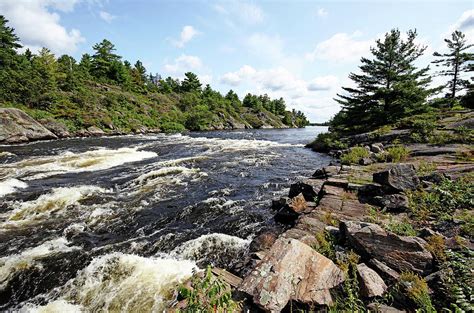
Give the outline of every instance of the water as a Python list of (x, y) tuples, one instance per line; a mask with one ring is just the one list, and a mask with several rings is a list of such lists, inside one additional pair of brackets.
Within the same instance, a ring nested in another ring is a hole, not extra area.
[(312, 140), (323, 127), (309, 127), (305, 129), (198, 132), (185, 135), (146, 135), (62, 140), (0, 147), (0, 309), (10, 309), (28, 312), (161, 311), (170, 299), (173, 287), (191, 275), (193, 271), (208, 264), (234, 269), (243, 256), (253, 236), (264, 227), (272, 226), (274, 222), (270, 206), (271, 199), (286, 194), (290, 183), (313, 173), (314, 169), (329, 162), (330, 158), (303, 148), (304, 144)]

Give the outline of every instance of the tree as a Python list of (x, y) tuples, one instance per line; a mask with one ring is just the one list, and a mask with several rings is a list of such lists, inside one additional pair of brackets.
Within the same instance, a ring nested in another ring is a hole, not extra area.
[(15, 62), (15, 58), (17, 54), (16, 49), (21, 48), (21, 44), (19, 43), (19, 39), (14, 33), (14, 29), (7, 26), (8, 20), (6, 20), (4, 16), (0, 14), (0, 68), (4, 68), (12, 65), (13, 62)]
[(253, 109), (257, 111), (261, 111), (263, 108), (262, 102), (261, 101), (258, 96), (248, 93), (244, 98), (242, 103), (244, 107), (247, 107)]
[(186, 74), (185, 72), (185, 78), (182, 83), (181, 86), (181, 90), (184, 92), (201, 92), (201, 84), (199, 80), (197, 75), (191, 72), (187, 72)]
[(77, 65), (75, 60), (72, 56), (64, 55), (60, 56), (57, 61), (58, 67), (58, 78), (57, 78), (60, 89), (67, 91), (71, 91), (75, 88), (78, 83), (77, 72)]
[(338, 94), (336, 101), (342, 105), (342, 112), (337, 120), (340, 124), (331, 126), (348, 131), (361, 131), (370, 129), (379, 125), (393, 122), (400, 118), (423, 110), (425, 106), (427, 97), (436, 91), (427, 87), (432, 80), (427, 74), (429, 67), (418, 69), (413, 63), (424, 53), (426, 47), (415, 44), (417, 33), (411, 30), (407, 31), (407, 40), (402, 40), (399, 29), (394, 29), (385, 34), (384, 38), (376, 41), (376, 46), (370, 49), (374, 59), (361, 58), (360, 74), (352, 73), (348, 76), (356, 85), (356, 87), (342, 87), (346, 94)]
[(438, 66), (442, 66), (448, 69), (439, 71), (437, 75), (450, 77), (448, 82), (444, 87), (448, 87), (449, 91), (447, 96), (451, 99), (456, 99), (457, 92), (466, 89), (470, 82), (462, 77), (463, 72), (469, 71), (469, 63), (467, 62), (474, 60), (474, 54), (466, 51), (471, 48), (472, 48), (474, 44), (467, 44), (465, 36), (462, 32), (456, 30), (451, 34), (451, 38), (444, 39), (450, 52), (442, 54), (436, 51), (433, 55), (439, 59), (432, 62)]
[(115, 71), (118, 65), (115, 63), (120, 61), (121, 57), (113, 53), (116, 50), (114, 45), (105, 38), (103, 41), (94, 45), (92, 49), (96, 51), (92, 57), (92, 74), (98, 78), (113, 79), (116, 73), (112, 73), (111, 70), (113, 67)]

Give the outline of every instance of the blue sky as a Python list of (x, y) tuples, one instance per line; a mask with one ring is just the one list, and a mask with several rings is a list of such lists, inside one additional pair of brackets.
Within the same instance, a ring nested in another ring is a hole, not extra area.
[(65, 53), (72, 55), (78, 60), (83, 53), (91, 53), (93, 44), (107, 38), (116, 45), (117, 53), (133, 63), (139, 59), (144, 63), (148, 71), (166, 76), (183, 77), (184, 72), (192, 71), (198, 74), (201, 80), (224, 93), (231, 89), (235, 90), (242, 96), (249, 92), (260, 94), (267, 93), (273, 97), (284, 97), (289, 107), (301, 110), (313, 121), (326, 121), (340, 109), (333, 99), (342, 86), (350, 85), (346, 75), (356, 70), (361, 56), (368, 56), (369, 47), (386, 32), (395, 27), (403, 31), (413, 28), (418, 30), (420, 43), (428, 46), (426, 55), (419, 60), (420, 65), (428, 65), (432, 53), (444, 49), (443, 40), (453, 29), (460, 29), (466, 33), (470, 41), (474, 41), (474, 1), (296, 1), (230, 1), (76, 0), (0, 0), (0, 14), (4, 14), (16, 30), (24, 46), (36, 50), (45, 45), (58, 55)]

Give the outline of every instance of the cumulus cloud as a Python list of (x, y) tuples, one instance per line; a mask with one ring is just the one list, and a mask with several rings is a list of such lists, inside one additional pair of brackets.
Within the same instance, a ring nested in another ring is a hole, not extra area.
[(164, 71), (171, 74), (182, 74), (189, 71), (194, 71), (202, 68), (202, 62), (200, 58), (196, 56), (187, 55), (183, 54), (177, 58), (171, 63), (168, 63), (164, 65)]
[(450, 37), (452, 32), (456, 30), (459, 30), (465, 33), (467, 41), (473, 44), (474, 40), (474, 9), (464, 11), (458, 20), (453, 24), (450, 26), (448, 32), (444, 33), (441, 38), (445, 38)]
[(200, 32), (196, 30), (193, 26), (184, 26), (180, 34), (180, 38), (177, 40), (173, 41), (173, 43), (176, 47), (183, 48), (185, 45), (187, 43), (200, 33)]
[(361, 33), (356, 31), (352, 34), (342, 33), (337, 33), (330, 38), (317, 44), (316, 48), (311, 52), (306, 55), (307, 59), (312, 61), (316, 59), (338, 62), (351, 62), (359, 60), (363, 56), (368, 54), (370, 50), (370, 47), (373, 43), (373, 39), (365, 40), (359, 40)]
[(111, 14), (108, 12), (104, 11), (100, 11), (99, 15), (101, 19), (108, 23), (111, 23), (115, 18), (116, 20), (116, 16)]
[(252, 3), (241, 1), (226, 1), (216, 4), (214, 4), (212, 8), (218, 13), (226, 18), (226, 21), (228, 25), (235, 27), (240, 23), (243, 23), (247, 25), (254, 25), (262, 23), (265, 19), (265, 15), (262, 9), (258, 6)]
[(313, 91), (325, 91), (335, 87), (338, 83), (338, 79), (337, 77), (332, 75), (327, 75), (329, 76), (324, 76), (318, 77), (312, 80), (308, 83), (308, 90)]
[(317, 16), (320, 17), (326, 17), (328, 15), (328, 11), (327, 10), (323, 8), (319, 8), (317, 12)]
[(10, 21), (10, 25), (14, 28), (16, 33), (20, 38), (21, 42), (25, 47), (35, 51), (42, 47), (47, 47), (56, 54), (69, 53), (76, 51), (79, 44), (85, 41), (78, 29), (66, 29), (60, 22), (60, 16), (57, 11), (66, 12), (70, 12), (79, 1), (77, 0), (2, 0), (0, 3), (0, 12)]

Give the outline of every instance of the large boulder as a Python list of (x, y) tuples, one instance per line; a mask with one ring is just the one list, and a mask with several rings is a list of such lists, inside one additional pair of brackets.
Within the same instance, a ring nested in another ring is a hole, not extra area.
[(372, 297), (381, 296), (385, 293), (388, 288), (382, 278), (373, 270), (363, 263), (357, 265), (357, 271), (360, 283), (361, 294), (365, 297), (371, 298)]
[(351, 221), (341, 222), (340, 228), (345, 237), (350, 245), (354, 247), (357, 252), (369, 259), (376, 258), (385, 263), (390, 267), (398, 271), (410, 271), (422, 274), (429, 274), (433, 264), (433, 258), (430, 252), (425, 248), (426, 242), (421, 238), (409, 236), (399, 236), (393, 233), (385, 231), (383, 228), (376, 224)]
[(17, 143), (38, 140), (53, 139), (57, 139), (57, 136), (50, 131), (21, 110), (13, 108), (0, 108), (0, 143)]
[(395, 211), (396, 212), (400, 212), (407, 211), (409, 206), (409, 201), (407, 196), (403, 194), (389, 194), (391, 195), (386, 195), (378, 197), (375, 197), (376, 203), (377, 201), (379, 205), (386, 210), (391, 212)]
[(65, 125), (59, 122), (52, 119), (40, 119), (39, 122), (58, 137), (61, 138), (67, 138), (72, 136)]
[(319, 193), (322, 188), (324, 184), (324, 180), (314, 179), (307, 179), (300, 182), (295, 183), (290, 186), (289, 197), (292, 198), (302, 193), (306, 201), (314, 201), (318, 197)]
[(417, 188), (420, 183), (420, 181), (416, 174), (413, 164), (397, 164), (384, 171), (378, 172), (373, 174), (373, 181), (380, 184), (390, 191), (393, 192), (401, 192), (407, 190), (413, 190)]
[(285, 239), (279, 238), (264, 258), (247, 277), (245, 277), (239, 289), (252, 296), (254, 303), (266, 311), (275, 312), (280, 312), (287, 304), (291, 300), (306, 304), (331, 304), (333, 300), (329, 291), (344, 281), (344, 274), (332, 261), (317, 252), (309, 246), (295, 239)]
[(101, 136), (105, 135), (105, 132), (101, 129), (95, 126), (89, 126), (91, 127), (87, 128), (88, 133), (92, 136)]
[[(309, 207), (302, 193), (301, 193), (296, 196), (290, 199), (288, 198), (284, 198), (280, 199), (280, 203), (281, 207), (278, 211), (275, 216), (275, 221), (285, 224), (290, 224), (294, 223), (297, 218)], [(276, 205), (274, 201), (274, 206)]]

